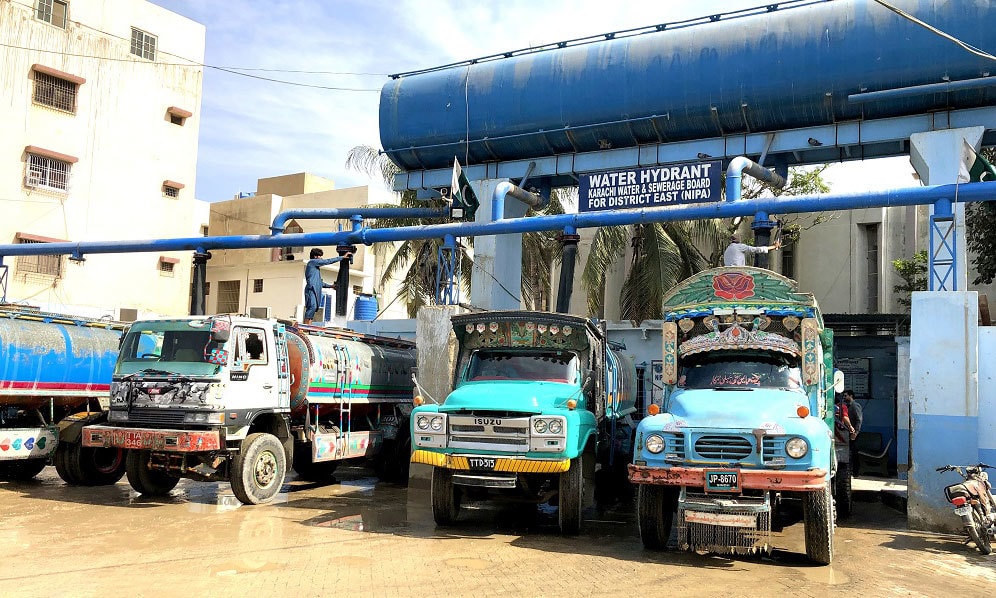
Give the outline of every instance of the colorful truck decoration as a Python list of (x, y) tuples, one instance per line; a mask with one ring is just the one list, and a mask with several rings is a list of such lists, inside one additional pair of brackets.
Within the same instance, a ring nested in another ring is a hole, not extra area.
[(44, 312), (20, 306), (1, 306), (0, 311), (0, 457), (0, 479), (23, 480), (33, 478), (52, 462), (65, 483), (77, 485), (113, 484), (124, 475), (124, 453), (118, 449), (85, 448), (80, 445), (80, 434), (85, 425), (106, 420), (105, 404), (118, 344), (124, 324)]
[(289, 463), (302, 478), (329, 482), (338, 463), (345, 459), (370, 457), (383, 478), (406, 479), (410, 450), (407, 421), (412, 395), (411, 370), (414, 364), (414, 343), (334, 329), (289, 326), (275, 320), (230, 316), (199, 317), (141, 321), (131, 324), (122, 342), (111, 385), (109, 423), (84, 427), (83, 446), (127, 449), (127, 477), (134, 490), (146, 495), (168, 494), (181, 477), (207, 481), (230, 481), (236, 497), (245, 504), (267, 503), (280, 491)]
[(427, 404), (416, 407), (411, 418), (414, 451), (411, 461), (433, 466), (431, 493), (434, 520), (442, 526), (456, 521), (465, 495), (481, 499), (500, 493), (512, 493), (539, 504), (556, 498), (559, 509), (559, 526), (563, 534), (578, 534), (581, 525), (584, 481), (593, 479), (596, 468), (616, 468), (623, 472), (632, 445), (635, 373), (633, 363), (607, 345), (603, 327), (581, 317), (541, 312), (502, 311), (453, 316), (452, 323), (460, 348), (454, 374), (454, 389), (442, 404)]
[(831, 483), (836, 468), (833, 437), (833, 392), (844, 380), (835, 373), (832, 366), (833, 331), (825, 328), (814, 296), (798, 292), (796, 282), (761, 268), (737, 267), (708, 270), (687, 279), (665, 297), (663, 332), (663, 405), (653, 405), (638, 427), (630, 480), (639, 486), (638, 503), (641, 538), (648, 548), (664, 548), (676, 524), (678, 549), (734, 553), (770, 551), (772, 509), (776, 499), (801, 498), (805, 515), (806, 554), (815, 562), (829, 564), (833, 555), (834, 511)]

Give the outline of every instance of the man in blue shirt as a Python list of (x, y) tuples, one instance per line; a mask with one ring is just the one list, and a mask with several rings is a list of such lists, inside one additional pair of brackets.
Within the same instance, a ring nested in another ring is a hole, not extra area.
[(305, 304), (304, 324), (311, 324), (315, 314), (320, 304), (322, 288), (336, 288), (331, 284), (325, 283), (322, 278), (320, 268), (340, 261), (345, 258), (352, 258), (352, 252), (347, 252), (344, 256), (326, 259), (321, 259), (324, 254), (321, 248), (313, 248), (310, 253), (310, 259), (306, 265), (305, 276), (305, 288), (304, 292)]

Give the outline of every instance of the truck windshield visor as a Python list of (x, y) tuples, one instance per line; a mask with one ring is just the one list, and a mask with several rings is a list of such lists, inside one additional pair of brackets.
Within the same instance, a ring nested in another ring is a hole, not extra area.
[(219, 371), (220, 365), (209, 362), (208, 357), (213, 349), (220, 348), (218, 343), (211, 340), (211, 320), (194, 320), (190, 321), (139, 322), (132, 325), (122, 342), (114, 374), (123, 375), (146, 372), (150, 374), (160, 373), (184, 375), (212, 375)]
[(543, 381), (570, 384), (577, 384), (578, 376), (578, 360), (575, 354), (564, 351), (541, 351), (519, 352), (481, 350), (473, 353), (468, 370), (466, 380), (471, 381), (509, 380)]
[(698, 355), (685, 361), (681, 368), (677, 385), (682, 388), (691, 389), (778, 389), (804, 392), (801, 382), (801, 372), (799, 367), (780, 355), (739, 355), (735, 353), (711, 353)]

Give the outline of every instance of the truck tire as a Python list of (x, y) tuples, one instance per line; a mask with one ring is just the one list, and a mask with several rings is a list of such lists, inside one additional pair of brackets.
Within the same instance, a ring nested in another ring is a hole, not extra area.
[(79, 468), (82, 474), (82, 485), (92, 486), (112, 485), (118, 482), (125, 474), (125, 466), (126, 456), (124, 450), (117, 448), (80, 447), (78, 451), (79, 459)]
[(851, 465), (849, 462), (838, 462), (837, 471), (833, 481), (834, 491), (834, 498), (838, 516), (842, 519), (848, 518), (852, 514), (853, 506), (852, 476)]
[(407, 484), (409, 472), (411, 455), (411, 440), (409, 432), (400, 432), (395, 439), (384, 441), (381, 453), (376, 459), (374, 463), (375, 472), (381, 480), (397, 483)]
[(977, 509), (973, 509), (972, 520), (973, 518), (973, 525), (968, 527), (969, 536), (974, 543), (979, 552), (984, 555), (988, 555), (992, 553), (991, 539), (990, 539), (986, 523), (983, 517)]
[(146, 496), (166, 496), (177, 484), (180, 478), (171, 476), (162, 471), (154, 470), (149, 467), (151, 456), (151, 452), (147, 450), (128, 450), (126, 460), (126, 471), (128, 482), (135, 491)]
[(833, 551), (834, 525), (834, 514), (833, 497), (828, 484), (823, 489), (805, 493), (803, 501), (804, 508), (805, 541), (807, 557), (815, 563), (828, 566), (832, 561)]
[(571, 460), (569, 469), (560, 475), (559, 486), (559, 498), (558, 519), (561, 535), (579, 535), (582, 518), (583, 496), (583, 469), (582, 456)]
[(461, 490), (452, 482), (452, 470), (440, 467), (434, 467), (433, 471), (430, 491), (431, 495), (433, 518), (437, 525), (450, 525), (456, 520), (459, 514), (461, 503)]
[(312, 462), (311, 458), (311, 445), (307, 442), (298, 442), (294, 444), (293, 461), (293, 468), (300, 479), (320, 483), (330, 483), (334, 481), (333, 475), (338, 465), (339, 461)]
[(233, 492), (243, 504), (261, 504), (269, 502), (281, 490), (286, 472), (286, 458), (283, 446), (277, 437), (267, 433), (255, 433), (247, 436), (242, 442), (240, 452), (233, 460), (230, 472), (230, 480)]
[(642, 484), (638, 488), (638, 522), (641, 539), (645, 548), (656, 550), (665, 550), (670, 537), (675, 513), (678, 501), (678, 488), (674, 487)]
[(84, 478), (80, 467), (81, 461), (78, 456), (81, 446), (79, 443), (60, 441), (58, 445), (53, 459), (56, 470), (60, 478), (68, 485), (83, 485)]
[(42, 471), (47, 464), (47, 458), (33, 458), (14, 461), (8, 461), (0, 462), (0, 480), (17, 481), (26, 481), (32, 479)]

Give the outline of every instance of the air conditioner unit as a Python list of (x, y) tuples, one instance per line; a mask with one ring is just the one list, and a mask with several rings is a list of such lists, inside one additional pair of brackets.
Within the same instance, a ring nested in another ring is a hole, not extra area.
[(271, 308), (268, 306), (264, 307), (248, 307), (248, 316), (254, 318), (267, 319), (271, 318)]
[(41, 185), (42, 172), (37, 171), (29, 171), (26, 180), (26, 187), (37, 187)]

